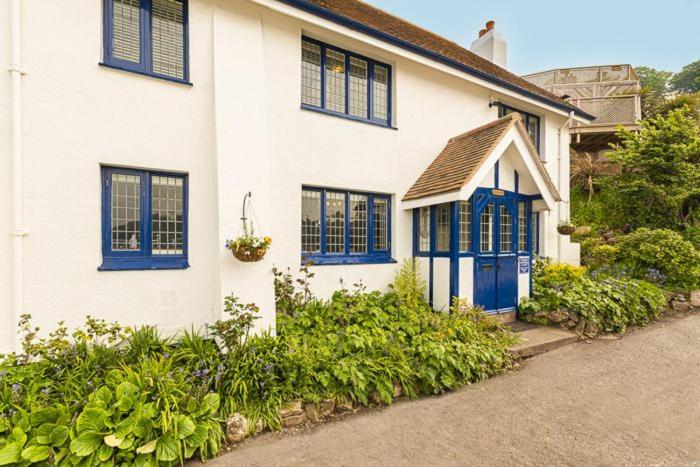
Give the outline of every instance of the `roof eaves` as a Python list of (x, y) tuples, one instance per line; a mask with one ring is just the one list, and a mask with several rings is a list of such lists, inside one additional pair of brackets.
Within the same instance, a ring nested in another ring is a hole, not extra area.
[(306, 0), (277, 0), (328, 20), (377, 38), (451, 67), (467, 73), (540, 102), (545, 103), (561, 110), (569, 112), (573, 111), (575, 115), (592, 122), (596, 117), (574, 106), (561, 103), (537, 94), (493, 75), (442, 55), (357, 21), (310, 3)]

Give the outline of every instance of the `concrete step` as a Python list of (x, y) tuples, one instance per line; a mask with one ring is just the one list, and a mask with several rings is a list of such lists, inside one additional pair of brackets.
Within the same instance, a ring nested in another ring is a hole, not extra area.
[(578, 339), (577, 335), (561, 329), (550, 327), (539, 326), (534, 328), (526, 329), (515, 334), (519, 337), (518, 341), (510, 350), (514, 358), (528, 358), (554, 349), (566, 345), (576, 342)]

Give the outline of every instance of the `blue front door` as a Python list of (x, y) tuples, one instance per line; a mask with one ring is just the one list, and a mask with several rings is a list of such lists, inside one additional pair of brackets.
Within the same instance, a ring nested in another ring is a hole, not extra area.
[(514, 238), (516, 214), (517, 215), (515, 198), (498, 191), (501, 196), (490, 194), (477, 195), (476, 200), (477, 240), (475, 263), (475, 303), (488, 311), (502, 311), (515, 309), (517, 302), (517, 269), (516, 238)]

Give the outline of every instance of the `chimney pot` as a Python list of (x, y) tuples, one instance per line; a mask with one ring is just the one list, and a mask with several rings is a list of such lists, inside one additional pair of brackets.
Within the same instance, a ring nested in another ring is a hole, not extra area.
[(490, 21), (486, 22), (486, 29), (487, 31), (492, 30), (495, 26), (495, 21), (493, 20), (488, 20)]
[(479, 37), (481, 37), (485, 35), (487, 31), (486, 29), (481, 29), (479, 32)]

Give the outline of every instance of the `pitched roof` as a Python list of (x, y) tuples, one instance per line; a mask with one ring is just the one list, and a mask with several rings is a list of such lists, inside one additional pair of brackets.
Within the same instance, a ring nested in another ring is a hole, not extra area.
[(566, 111), (573, 111), (580, 116), (592, 121), (595, 117), (555, 95), (502, 68), (455, 43), (405, 20), (358, 0), (278, 0), (317, 15), (375, 37), (491, 82), (498, 85)]
[(510, 114), (504, 117), (450, 139), (444, 149), (428, 167), (404, 196), (403, 201), (413, 200), (458, 191), (471, 180), (474, 175), (513, 126), (519, 130), (525, 141), (539, 171), (555, 200), (560, 200), (557, 190), (541, 162), (536, 156), (537, 152), (533, 146), (518, 114)]

